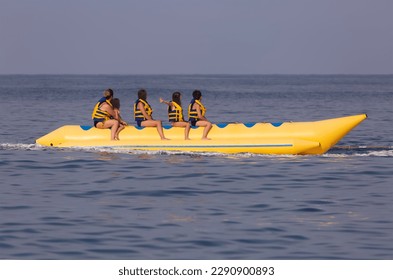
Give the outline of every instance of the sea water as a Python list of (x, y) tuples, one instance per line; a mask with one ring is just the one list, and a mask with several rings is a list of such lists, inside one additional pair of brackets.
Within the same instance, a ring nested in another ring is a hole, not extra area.
[[(158, 75), (2, 75), (0, 79), (0, 159), (0, 259), (393, 259), (393, 254), (393, 75), (387, 75)], [(184, 108), (188, 106), (193, 89), (201, 89), (208, 119), (214, 122), (256, 122), (311, 121), (365, 113), (369, 117), (323, 156), (274, 156), (270, 155), (131, 151), (116, 152), (104, 149), (86, 148), (63, 149), (42, 147), (35, 144), (36, 139), (61, 126), (68, 124), (91, 125), (91, 110), (106, 88), (112, 88), (121, 102), (121, 115), (133, 125), (132, 108), (138, 89), (145, 88), (154, 111), (153, 116), (167, 124), (167, 107), (159, 103), (159, 97), (169, 100), (173, 91), (182, 91)]]

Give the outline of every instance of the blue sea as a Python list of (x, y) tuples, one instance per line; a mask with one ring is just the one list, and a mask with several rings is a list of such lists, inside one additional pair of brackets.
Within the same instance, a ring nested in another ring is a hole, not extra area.
[[(393, 75), (80, 75), (1, 75), (0, 80), (0, 158), (0, 259), (155, 259), (273, 259), (324, 259), (393, 259)], [(274, 156), (268, 155), (129, 151), (115, 152), (110, 150), (91, 148), (64, 149), (41, 147), (35, 144), (36, 139), (63, 125), (70, 124), (91, 125), (91, 110), (106, 88), (112, 88), (121, 102), (122, 117), (132, 124), (132, 106), (139, 88), (145, 88), (156, 119), (167, 121), (166, 107), (159, 103), (159, 97), (169, 100), (173, 91), (182, 91), (184, 108), (187, 104), (194, 89), (201, 89), (208, 118), (213, 122), (256, 122), (311, 121), (366, 113), (369, 117), (346, 136), (326, 154), (318, 156)]]

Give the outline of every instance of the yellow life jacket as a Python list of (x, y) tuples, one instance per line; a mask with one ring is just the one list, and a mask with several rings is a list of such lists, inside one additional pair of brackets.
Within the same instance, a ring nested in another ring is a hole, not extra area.
[(104, 97), (102, 97), (96, 104), (93, 110), (92, 115), (92, 119), (95, 120), (107, 120), (111, 118), (111, 116), (108, 112), (101, 109), (100, 106), (105, 102), (108, 104), (113, 108), (113, 106), (109, 100), (108, 100)]
[(194, 102), (195, 103), (197, 103), (200, 107), (202, 117), (203, 116), (205, 115), (206, 111), (206, 109), (204, 105), (198, 100), (192, 99), (192, 100), (188, 108), (188, 116), (190, 121), (198, 121), (198, 114), (196, 109), (193, 109)]
[(146, 119), (143, 114), (141, 110), (139, 110), (138, 105), (139, 102), (143, 102), (142, 103), (147, 114), (147, 115), (151, 116), (153, 111), (150, 105), (147, 101), (141, 99), (137, 99), (134, 105), (134, 115), (135, 121), (142, 121), (146, 120)]
[[(168, 111), (169, 122), (175, 122), (184, 121), (183, 112), (182, 108), (180, 105), (173, 101), (171, 101), (172, 105), (171, 107), (170, 105)], [(175, 107), (172, 111), (172, 106)]]

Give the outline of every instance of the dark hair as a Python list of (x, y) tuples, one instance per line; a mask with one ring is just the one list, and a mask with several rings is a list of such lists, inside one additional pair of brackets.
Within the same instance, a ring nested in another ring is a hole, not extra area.
[(142, 100), (146, 101), (147, 95), (147, 93), (145, 89), (140, 89), (138, 92), (138, 99), (142, 99)]
[(194, 99), (197, 100), (199, 100), (200, 99), (202, 95), (200, 90), (194, 90), (193, 94), (192, 94)]
[(181, 107), (181, 101), (180, 96), (181, 98), (181, 93), (177, 91), (173, 93), (172, 96), (172, 101), (173, 101), (180, 105)]
[(120, 100), (118, 98), (114, 98), (111, 102), (113, 106), (113, 108), (118, 109), (120, 109)]
[(104, 92), (104, 96), (107, 100), (108, 99), (112, 97), (113, 97), (113, 90), (109, 88), (105, 90)]

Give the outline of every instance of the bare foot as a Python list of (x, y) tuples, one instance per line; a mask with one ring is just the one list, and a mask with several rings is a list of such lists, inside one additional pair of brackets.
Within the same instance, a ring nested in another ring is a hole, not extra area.
[(200, 140), (211, 140), (211, 138), (204, 137)]
[(170, 140), (170, 139), (163, 137), (165, 138), (161, 138), (161, 140)]
[(185, 138), (185, 140), (192, 140), (189, 138)]

